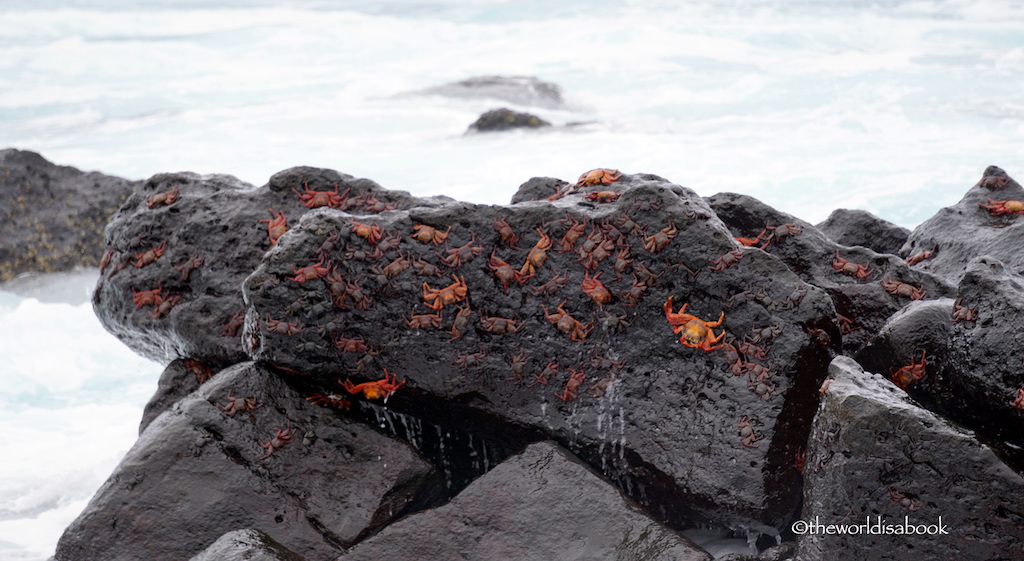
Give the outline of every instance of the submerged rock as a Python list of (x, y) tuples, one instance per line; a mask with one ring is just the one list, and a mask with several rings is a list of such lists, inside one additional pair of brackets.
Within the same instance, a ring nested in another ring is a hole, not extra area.
[(132, 181), (95, 172), (83, 172), (72, 167), (55, 165), (34, 152), (4, 148), (0, 153), (0, 246), (0, 283), (27, 272), (49, 273), (72, 270), (77, 267), (94, 267), (100, 263), (103, 252), (103, 231), (109, 219), (131, 193), (140, 187), (142, 181)]
[(538, 128), (550, 126), (550, 123), (532, 114), (521, 112), (516, 112), (506, 108), (500, 108), (488, 111), (481, 115), (474, 123), (469, 126), (468, 132), (492, 132), (509, 130), (521, 128)]
[(647, 516), (641, 509), (597, 473), (553, 442), (541, 442), (508, 459), (475, 481), (444, 506), (409, 516), (349, 550), (336, 561), (399, 559), (407, 561), (446, 559), (514, 559), (522, 561), (584, 558), (614, 560), (618, 559), (711, 560), (711, 556), (680, 535)]
[[(795, 531), (800, 534), (796, 558), (804, 560), (920, 559), (1014, 559), (1024, 556), (1024, 509), (1019, 498), (1024, 491), (1024, 480), (970, 433), (915, 405), (903, 391), (879, 375), (867, 373), (851, 359), (838, 356), (831, 366), (828, 385), (809, 440), (804, 471), (806, 482), (803, 516)], [(861, 529), (843, 534), (826, 532), (827, 525), (857, 525)]]

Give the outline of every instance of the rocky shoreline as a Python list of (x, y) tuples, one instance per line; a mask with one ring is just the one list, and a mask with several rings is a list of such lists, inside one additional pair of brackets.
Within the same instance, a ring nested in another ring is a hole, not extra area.
[[(761, 554), (731, 559), (1023, 558), (1024, 382), (1016, 317), (1024, 308), (1020, 217), (1024, 188), (992, 165), (958, 203), (909, 232), (861, 211), (838, 211), (817, 227), (739, 193), (704, 197), (656, 175), (593, 169), (573, 184), (556, 178), (530, 178), (507, 206), (477, 205), (442, 197), (419, 198), (332, 170), (296, 166), (257, 187), (227, 175), (159, 174), (140, 184), (90, 174), (89, 187), (124, 199), (90, 258), (102, 271), (92, 303), (104, 326), (138, 353), (168, 364), (142, 420), (140, 439), (57, 545), (56, 559), (251, 559), (475, 558), (711, 559), (681, 532), (700, 527), (725, 528), (756, 542)], [(9, 184), (41, 189), (31, 178), (62, 177), (45, 188), (87, 191), (81, 176), (28, 152), (4, 150), (0, 157)], [(803, 522), (848, 526), (876, 520), (929, 528), (941, 516), (950, 533), (797, 534)], [(85, 193), (69, 197), (101, 214), (110, 202)]]

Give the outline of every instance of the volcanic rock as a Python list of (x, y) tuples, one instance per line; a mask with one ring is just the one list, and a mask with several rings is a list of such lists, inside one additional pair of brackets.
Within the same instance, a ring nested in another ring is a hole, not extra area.
[(521, 112), (516, 112), (506, 108), (500, 108), (487, 111), (469, 126), (468, 132), (492, 132), (510, 130), (520, 128), (539, 128), (552, 125), (550, 123), (532, 114)]
[(1024, 278), (993, 257), (980, 257), (969, 263), (962, 278), (956, 300), (942, 299), (906, 309), (889, 320), (877, 337), (855, 357), (867, 370), (891, 373), (924, 355), (926, 359), (925, 377), (909, 384), (905, 391), (926, 408), (963, 425), (994, 441), (1008, 443), (1007, 453), (1014, 457), (1018, 469), (1024, 466), (1024, 405), (1024, 381), (1018, 349), (1023, 342), (1018, 327), (1024, 323)]
[[(465, 424), (464, 417), (477, 419), (472, 426), (485, 436), (487, 426), (512, 427), (526, 440), (552, 439), (567, 447), (673, 524), (681, 525), (698, 520), (775, 535), (796, 514), (801, 484), (789, 461), (808, 429), (820, 382), (840, 340), (831, 301), (822, 291), (801, 281), (779, 260), (762, 250), (742, 248), (696, 193), (652, 175), (637, 174), (600, 187), (622, 193), (614, 202), (595, 203), (578, 193), (560, 199), (499, 207), (454, 203), (383, 213), (372, 221), (330, 208), (311, 212), (269, 253), (243, 286), (247, 310), (242, 343), (251, 357), (292, 373), (319, 394), (338, 391), (338, 382), (395, 390), (387, 408), (440, 428)], [(755, 282), (778, 303), (797, 292), (803, 296), (791, 306), (768, 307), (760, 302), (732, 300)], [(662, 307), (671, 296), (673, 315), (685, 304), (694, 321), (674, 335)], [(320, 261), (329, 273), (309, 279), (295, 273)], [(378, 239), (400, 239), (380, 256), (371, 256)], [(337, 239), (333, 251), (317, 256), (326, 239)], [(816, 326), (826, 338), (809, 335), (806, 325)], [(680, 344), (680, 334), (691, 339), (691, 347)], [(499, 216), (509, 229), (495, 227)]]
[(231, 531), (225, 534), (201, 553), (191, 558), (190, 561), (306, 561), (302, 557), (289, 550), (261, 531), (247, 529)]
[(999, 167), (989, 166), (978, 183), (971, 187), (957, 204), (944, 208), (914, 229), (900, 254), (908, 257), (931, 250), (935, 255), (920, 262), (916, 269), (943, 276), (953, 283), (957, 283), (965, 273), (966, 264), (979, 256), (990, 256), (1002, 262), (1014, 271), (1024, 270), (1024, 254), (1019, 250), (1024, 244), (1024, 223), (1019, 213), (998, 214), (982, 205), (998, 207), (998, 201), (1024, 201), (1024, 188)]
[[(805, 282), (825, 290), (833, 301), (843, 333), (843, 350), (847, 353), (855, 352), (880, 330), (888, 318), (914, 299), (951, 297), (956, 289), (944, 278), (911, 267), (896, 255), (879, 253), (861, 246), (848, 247), (836, 244), (815, 227), (791, 215), (777, 210), (750, 196), (732, 193), (719, 193), (707, 199), (709, 204), (738, 238), (744, 238), (780, 259)], [(799, 293), (771, 301), (762, 294), (762, 288), (752, 282), (748, 289), (753, 298), (782, 309), (800, 297)], [(886, 290), (886, 283), (897, 293)]]
[(0, 283), (27, 272), (48, 273), (71, 270), (77, 267), (94, 267), (100, 262), (103, 251), (103, 230), (110, 217), (142, 182), (132, 181), (95, 172), (84, 172), (72, 167), (55, 165), (34, 152), (3, 148), (0, 152), (0, 209), (4, 209), (0, 221)]
[[(301, 198), (309, 198), (308, 204), (331, 204), (362, 214), (430, 204), (401, 191), (385, 191), (374, 182), (319, 168), (297, 167), (277, 173), (260, 189), (227, 175), (202, 176), (192, 173), (159, 174), (149, 179), (137, 194), (131, 195), (106, 229), (108, 255), (93, 297), (93, 306), (103, 326), (140, 355), (166, 364), (177, 358), (195, 359), (215, 369), (246, 360), (238, 338), (244, 310), (240, 287), (271, 245), (270, 228), (278, 223), (291, 229), (308, 209)], [(154, 196), (162, 196), (165, 202), (149, 205)]]
[(906, 242), (910, 234), (910, 230), (882, 219), (867, 211), (846, 209), (837, 209), (824, 221), (815, 226), (830, 239), (839, 245), (848, 246), (861, 246), (869, 248), (878, 253), (897, 254)]
[(378, 534), (360, 543), (341, 556), (338, 561), (400, 559), (408, 561), (464, 558), (469, 559), (506, 559), (545, 561), (555, 559), (639, 559), (710, 560), (711, 556), (685, 538), (648, 517), (636, 504), (566, 450), (551, 442), (540, 442), (505, 461), (474, 482), (444, 506), (412, 515), (389, 526)]
[(435, 473), (409, 446), (308, 401), (258, 364), (244, 363), (225, 370), (157, 418), (149, 426), (82, 513), (65, 532), (57, 545), (56, 560), (102, 559), (110, 561), (143, 559), (177, 561), (196, 555), (228, 531), (243, 528), (258, 528), (292, 551), (311, 559), (326, 559), (397, 517), (417, 495), (430, 495)]
[[(797, 558), (802, 560), (923, 559), (1015, 559), (1024, 557), (1024, 512), (1020, 498), (1024, 490), (1024, 479), (1000, 461), (990, 448), (976, 441), (974, 435), (915, 405), (903, 391), (879, 375), (867, 373), (849, 357), (837, 357), (830, 367), (830, 381), (815, 419), (806, 455), (804, 508), (801, 523), (811, 526), (798, 542)], [(827, 533), (826, 525), (860, 525), (862, 530), (845, 534)], [(878, 531), (869, 530), (877, 523)]]
[(492, 75), (473, 77), (463, 80), (423, 89), (413, 93), (424, 95), (437, 95), (456, 98), (495, 99), (523, 106), (534, 106), (552, 109), (561, 108), (564, 104), (561, 88), (557, 84), (546, 82), (531, 76), (509, 76)]

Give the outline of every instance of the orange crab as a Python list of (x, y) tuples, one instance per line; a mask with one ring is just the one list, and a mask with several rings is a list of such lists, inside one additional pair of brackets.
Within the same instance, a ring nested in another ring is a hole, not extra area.
[(283, 211), (276, 211), (271, 208), (268, 210), (274, 219), (261, 219), (257, 223), (267, 223), (268, 237), (271, 243), (271, 247), (275, 247), (279, 238), (288, 230), (286, 217)]
[(891, 275), (887, 275), (885, 279), (881, 280), (880, 282), (884, 289), (891, 294), (895, 295), (908, 297), (912, 300), (920, 300), (924, 298), (926, 294), (923, 288), (914, 286), (904, 282), (894, 281), (891, 277)]
[(987, 209), (993, 215), (999, 215), (1010, 214), (1019, 215), (1024, 214), (1024, 201), (1010, 200), (995, 201), (990, 198), (988, 200), (989, 205), (979, 203), (979, 206)]
[(356, 235), (365, 239), (372, 244), (377, 244), (383, 237), (384, 231), (376, 222), (370, 225), (353, 220), (351, 222), (352, 228), (352, 232)]
[(354, 386), (348, 378), (345, 382), (339, 381), (343, 388), (351, 394), (356, 394), (361, 393), (368, 399), (374, 399), (387, 398), (407, 382), (406, 381), (398, 382), (397, 375), (390, 373), (387, 369), (383, 369), (385, 377), (376, 381), (366, 382)]
[(541, 237), (529, 251), (524, 264), (519, 272), (520, 275), (523, 280), (531, 278), (536, 274), (536, 269), (542, 267), (546, 261), (547, 257), (546, 251), (551, 248), (551, 240), (545, 233), (538, 228), (536, 231)]
[(571, 341), (578, 342), (584, 342), (592, 330), (593, 320), (585, 325), (571, 316), (563, 307), (566, 301), (563, 301), (556, 309), (556, 313), (550, 313), (546, 306), (542, 306), (547, 321), (555, 325), (558, 330), (566, 334)]
[(524, 280), (518, 271), (517, 271), (509, 264), (495, 255), (493, 250), (492, 254), (488, 262), (488, 265), (498, 279), (502, 286), (504, 292), (507, 292), (508, 286), (513, 282), (517, 282), (522, 283)]
[(428, 307), (434, 310), (440, 310), (446, 305), (453, 304), (461, 301), (466, 297), (468, 290), (464, 278), (453, 274), (452, 276), (455, 282), (448, 286), (440, 289), (432, 289), (424, 281), (423, 286), (423, 292), (424, 304)]
[(292, 189), (298, 196), (302, 204), (308, 208), (316, 208), (326, 206), (333, 208), (339, 208), (345, 205), (348, 194), (352, 188), (347, 189), (345, 193), (339, 195), (339, 184), (335, 183), (333, 191), (321, 191), (313, 190), (308, 187), (308, 183), (304, 183), (304, 191), (300, 192), (292, 187)]
[(569, 369), (570, 377), (563, 389), (561, 393), (554, 393), (554, 395), (564, 402), (572, 401), (577, 398), (579, 389), (585, 380), (585, 373), (581, 366), (580, 370)]
[(174, 203), (179, 197), (179, 189), (177, 185), (173, 189), (152, 195), (147, 200), (147, 207), (152, 208), (156, 206), (169, 205)]
[(584, 197), (585, 199), (601, 203), (613, 202), (621, 196), (621, 193), (610, 191), (597, 191), (588, 193)]
[(154, 262), (162, 256), (163, 256), (167, 248), (167, 242), (163, 241), (157, 246), (144, 252), (141, 252), (135, 255), (131, 264), (137, 268), (141, 268), (149, 264)]
[(724, 320), (724, 310), (716, 321), (706, 321), (685, 312), (689, 303), (684, 303), (678, 312), (673, 312), (673, 296), (669, 296), (663, 307), (666, 318), (673, 327), (673, 333), (681, 335), (679, 340), (684, 346), (710, 352), (724, 347), (723, 340), (726, 334), (724, 330), (716, 336), (712, 328), (720, 326)]
[(416, 224), (414, 227), (414, 233), (410, 236), (424, 243), (431, 242), (437, 245), (445, 242), (450, 232), (451, 228), (450, 225), (445, 232), (441, 232), (435, 228), (424, 224)]
[(327, 276), (331, 270), (330, 264), (325, 264), (323, 258), (318, 262), (301, 268), (292, 266), (294, 276), (288, 278), (298, 283), (303, 283), (307, 281)]
[(1021, 411), (1024, 411), (1024, 386), (1017, 389), (1016, 394), (1015, 400), (1009, 403), (1011, 406)]
[(597, 278), (601, 273), (599, 272), (591, 278), (587, 272), (581, 284), (581, 289), (593, 302), (599, 306), (606, 304), (612, 299), (612, 295), (602, 283)]
[(583, 173), (579, 178), (575, 186), (577, 188), (590, 185), (595, 185), (599, 184), (606, 185), (616, 181), (623, 175), (617, 170), (612, 170), (600, 168)]
[(872, 272), (871, 266), (865, 265), (861, 265), (850, 261), (840, 257), (838, 248), (832, 263), (834, 271), (849, 275), (859, 279), (864, 279), (870, 276)]
[(442, 319), (442, 314), (439, 310), (436, 314), (427, 314), (411, 315), (407, 320), (407, 324), (410, 328), (415, 329), (435, 328), (440, 326)]
[(910, 364), (904, 366), (891, 373), (891, 379), (896, 385), (905, 390), (910, 384), (923, 378), (926, 373), (926, 362), (925, 357), (926, 351), (922, 350), (920, 362), (915, 362), (912, 357)]
[(518, 237), (505, 219), (501, 218), (497, 212), (492, 222), (494, 228), (497, 232), (505, 245), (513, 249), (517, 249)]

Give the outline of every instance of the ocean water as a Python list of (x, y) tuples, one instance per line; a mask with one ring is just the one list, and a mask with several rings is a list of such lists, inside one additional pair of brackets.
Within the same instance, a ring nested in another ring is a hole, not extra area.
[[(38, 151), (53, 162), (139, 180), (164, 171), (224, 172), (260, 186), (275, 172), (298, 164), (327, 167), (421, 195), (443, 194), (479, 203), (506, 203), (521, 183), (536, 175), (572, 179), (597, 166), (658, 174), (707, 196), (724, 191), (744, 192), (813, 223), (821, 221), (835, 208), (860, 208), (911, 228), (961, 196), (991, 163), (1021, 177), (1024, 152), (1024, 3), (1010, 0), (716, 0), (688, 1), (322, 0), (0, 0), (0, 146)], [(95, 276), (86, 273), (33, 280), (0, 289), (0, 449), (0, 559), (39, 560), (49, 557), (62, 528), (73, 519), (134, 440), (142, 406), (155, 388), (160, 366), (138, 358), (101, 330), (85, 298)], [(480, 75), (533, 76), (561, 86), (566, 103), (558, 109), (517, 105), (500, 100), (409, 93)], [(547, 130), (465, 135), (466, 129), (483, 111), (502, 106), (534, 113), (557, 125)]]

